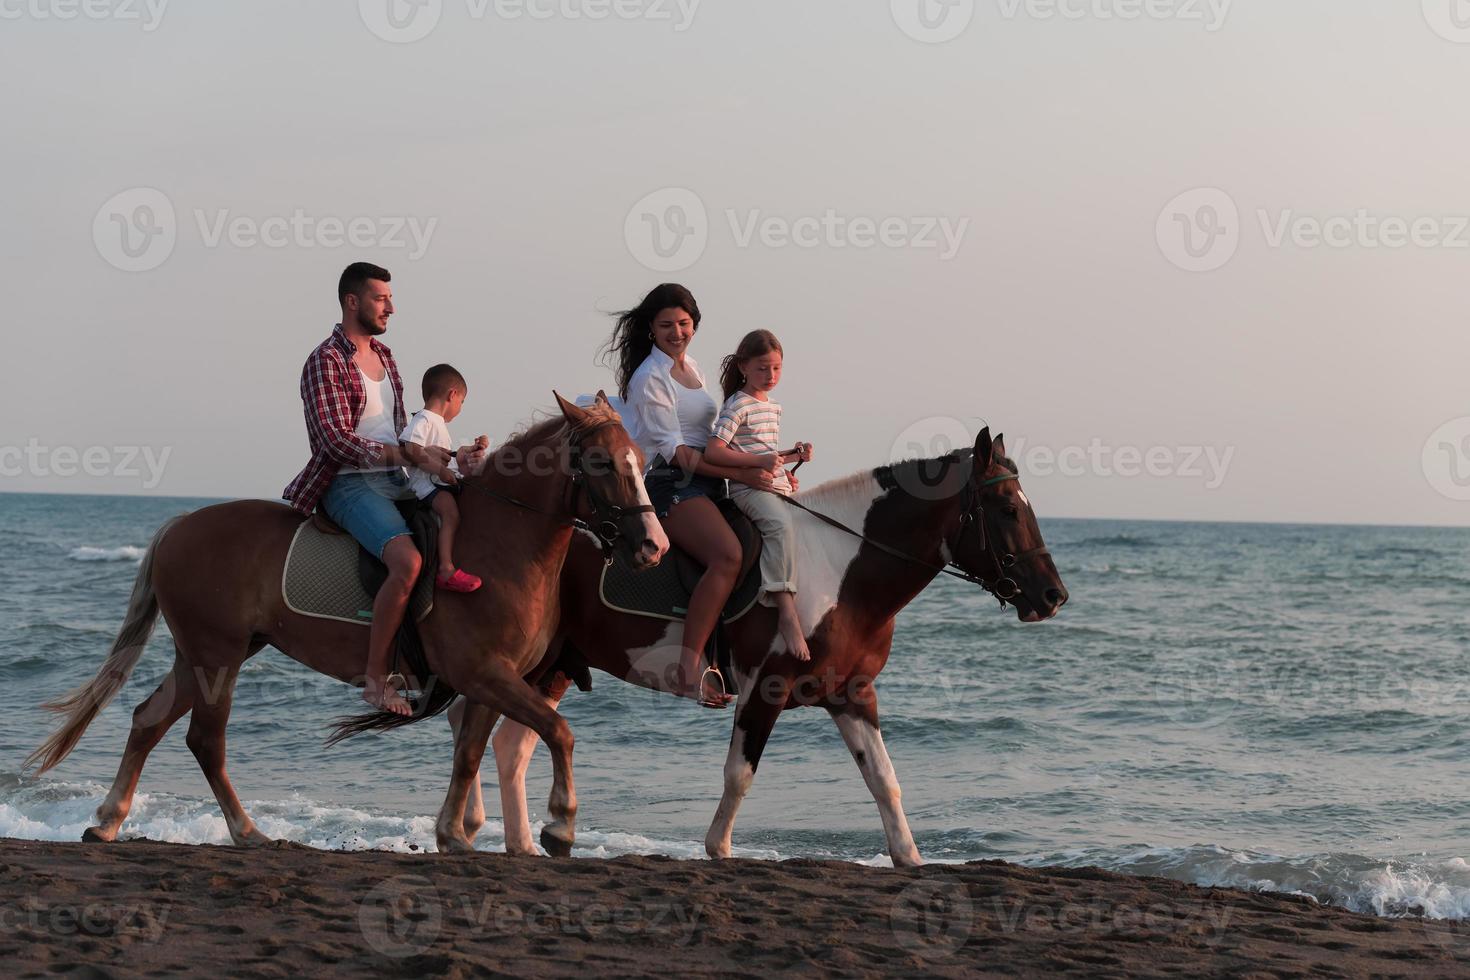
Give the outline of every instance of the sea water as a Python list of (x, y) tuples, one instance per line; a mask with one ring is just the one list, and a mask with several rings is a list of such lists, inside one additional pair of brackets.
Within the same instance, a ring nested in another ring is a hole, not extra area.
[[(1470, 530), (1042, 519), (1042, 528), (1072, 598), (1054, 621), (1024, 625), (971, 585), (940, 578), (900, 616), (891, 658), (878, 683), (881, 723), (919, 849), (931, 862), (999, 858), (1031, 865), (1088, 865), (1197, 883), (1285, 891), (1376, 914), (1470, 917), (1470, 617)], [(38, 705), (89, 679), (101, 664), (123, 614), (144, 548), (162, 520), (210, 501), (157, 498), (0, 494), (0, 836), (76, 841), (116, 772), (134, 705), (151, 691), (173, 662), (167, 627), (161, 624), (133, 679), (61, 766), (37, 780), (19, 768), (54, 722)], [(361, 707), (357, 693), (267, 648), (241, 670), (229, 734), (229, 771), (248, 810), (265, 834), (324, 848), (428, 849), (450, 769), (450, 737), (444, 719), (324, 749), (330, 720)], [(594, 674), (593, 693), (570, 692), (562, 708), (577, 737), (578, 856), (657, 853), (697, 858), (720, 792), (731, 717)], [(813, 857), (886, 864), (878, 812), (828, 715), (802, 709), (780, 719), (734, 829), (735, 854), (755, 858)], [(195, 843), (229, 843), (224, 821), (184, 741), (185, 718), (151, 755), (123, 835)], [(476, 844), (491, 851), (504, 845), (492, 765), (486, 767), (489, 822)], [(551, 775), (543, 747), (529, 774), (533, 814), (542, 811)]]

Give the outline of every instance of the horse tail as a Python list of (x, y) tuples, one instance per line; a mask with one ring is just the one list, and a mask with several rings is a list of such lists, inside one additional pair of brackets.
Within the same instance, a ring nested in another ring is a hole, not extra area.
[(66, 715), (65, 723), (25, 759), (23, 769), (39, 765), (38, 774), (44, 773), (59, 764), (68, 756), (93, 720), (126, 683), (141, 657), (154, 630), (159, 610), (152, 579), (152, 571), (157, 547), (164, 536), (185, 514), (167, 520), (156, 532), (141, 561), (125, 617), (104, 663), (91, 681), (55, 700), (41, 705), (45, 709)]
[(371, 731), (385, 731), (416, 723), (442, 713), (449, 708), (459, 693), (437, 676), (431, 676), (427, 690), (417, 698), (406, 698), (412, 710), (411, 714), (406, 716), (383, 710), (371, 711), (360, 715), (339, 717), (325, 744), (329, 747), (345, 739)]

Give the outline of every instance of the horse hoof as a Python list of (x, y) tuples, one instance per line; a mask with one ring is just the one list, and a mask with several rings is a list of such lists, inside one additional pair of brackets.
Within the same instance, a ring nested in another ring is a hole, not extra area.
[(249, 834), (243, 835), (235, 841), (236, 846), (245, 847), (263, 847), (274, 843), (274, 839), (269, 837), (258, 830), (253, 830)]
[(81, 840), (88, 843), (111, 843), (115, 838), (106, 836), (96, 827), (89, 827), (84, 830)]
[(547, 829), (543, 828), (540, 835), (541, 845), (548, 854), (553, 857), (570, 857), (572, 850), (572, 842), (560, 838), (550, 833)]

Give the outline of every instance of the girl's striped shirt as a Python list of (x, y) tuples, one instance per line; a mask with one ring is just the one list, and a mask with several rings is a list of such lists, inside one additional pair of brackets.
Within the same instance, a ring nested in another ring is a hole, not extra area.
[[(725, 402), (710, 437), (726, 442), (733, 449), (752, 454), (774, 454), (780, 451), (780, 420), (783, 406), (774, 401), (762, 401), (742, 391), (737, 391)], [(791, 490), (783, 467), (775, 476), (775, 490), (789, 494)], [(732, 492), (742, 488), (738, 485), (732, 485)]]

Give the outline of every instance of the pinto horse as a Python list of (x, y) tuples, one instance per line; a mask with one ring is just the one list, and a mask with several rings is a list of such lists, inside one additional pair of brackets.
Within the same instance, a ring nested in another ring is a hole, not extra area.
[[(1068, 598), (1001, 436), (992, 441), (987, 427), (972, 447), (932, 459), (906, 461), (825, 484), (796, 498), (805, 507), (795, 513), (801, 579), (796, 601), (813, 659), (803, 664), (787, 653), (772, 609), (759, 605), (728, 627), (740, 695), (724, 772), (724, 792), (705, 842), (710, 857), (729, 857), (735, 815), (751, 784), (771, 730), (782, 711), (800, 707), (823, 707), (832, 716), (877, 803), (890, 854), (896, 867), (922, 864), (900, 803), (900, 788), (880, 731), (874, 681), (888, 660), (896, 615), (942, 572), (956, 575), (986, 588), (1027, 623), (1052, 618)], [(562, 581), (562, 621), (542, 686), (548, 705), (555, 707), (571, 682), (555, 665), (586, 664), (646, 688), (669, 690), (677, 671), (683, 625), (609, 610), (598, 599), (600, 563), (595, 547), (580, 536), (572, 547)], [(494, 738), (508, 852), (534, 853), (526, 806), (524, 776), (537, 734), (507, 718)], [(468, 704), (455, 724), (457, 743), (474, 742), (482, 751), (495, 717)], [(567, 854), (576, 832), (572, 823), (553, 806), (541, 840), (549, 853)], [(457, 846), (466, 846), (485, 818), (477, 778), (468, 817), (463, 823)]]
[[(339, 735), (409, 723), (445, 708), (459, 691), (490, 717), (502, 714), (530, 727), (553, 748), (556, 772), (551, 808), (569, 821), (576, 808), (571, 766), (572, 736), (567, 724), (522, 677), (542, 660), (558, 620), (558, 584), (576, 521), (592, 517), (603, 547), (622, 547), (640, 568), (655, 565), (669, 547), (641, 482), (642, 457), (602, 394), (587, 411), (556, 396), (562, 412), (513, 438), (489, 456), (481, 473), (464, 477), (457, 550), (466, 566), (484, 571), (485, 587), (468, 596), (441, 592), (419, 629), (434, 678), (412, 719), (376, 711), (342, 726)], [(282, 592), (283, 563), (303, 517), (283, 504), (236, 500), (173, 518), (158, 530), (142, 561), (125, 619), (106, 661), (92, 681), (46, 707), (66, 714), (64, 722), (27, 760), (45, 772), (67, 757), (93, 719), (124, 685), (145, 650), (160, 611), (171, 628), (177, 652), (172, 671), (137, 709), (117, 777), (83, 840), (113, 841), (127, 816), (146, 758), (175, 721), (192, 711), (186, 742), (206, 775), (236, 845), (267, 843), (242, 806), (225, 772), (225, 733), (240, 665), (268, 644), (320, 673), (361, 684), (369, 631), (360, 625), (300, 615), (287, 608)], [(462, 820), (464, 798), (474, 773), (456, 770), (441, 816)]]

